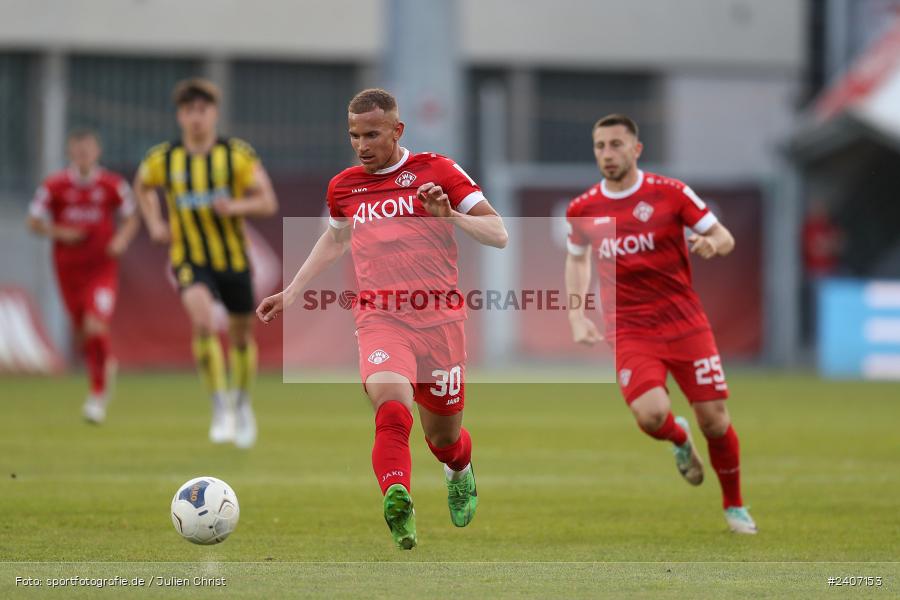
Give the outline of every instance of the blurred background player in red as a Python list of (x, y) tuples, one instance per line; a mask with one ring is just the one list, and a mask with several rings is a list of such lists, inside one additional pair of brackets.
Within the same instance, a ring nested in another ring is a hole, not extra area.
[(842, 228), (833, 217), (827, 203), (819, 198), (813, 198), (809, 204), (804, 219), (801, 232), (804, 277), (802, 295), (803, 308), (802, 315), (802, 328), (804, 339), (813, 341), (818, 311), (816, 297), (817, 285), (821, 279), (839, 274), (846, 236)]
[[(465, 399), (465, 309), (450, 300), (457, 287), (457, 247), (453, 229), (458, 227), (481, 244), (503, 248), (508, 238), (503, 222), (476, 184), (454, 160), (430, 152), (412, 153), (398, 144), (404, 130), (395, 97), (382, 89), (369, 89), (356, 94), (348, 108), (350, 142), (361, 164), (343, 171), (332, 179), (327, 191), (330, 224), (286, 290), (263, 300), (256, 312), (267, 323), (298, 298), (311, 280), (351, 248), (356, 275), (361, 289), (356, 314), (360, 375), (375, 412), (375, 437), (371, 462), (382, 492), (384, 516), (397, 546), (409, 550), (417, 544), (414, 507), (410, 494), (411, 468), (409, 437), (413, 421), (412, 408), (416, 403), (428, 447), (444, 467), (451, 520), (459, 528), (470, 523), (477, 507), (477, 492), (471, 464), (472, 441), (462, 424)], [(407, 298), (426, 292), (438, 300), (419, 310), (398, 295), (365, 297), (366, 292), (405, 292)]]
[(31, 230), (52, 240), (54, 266), (61, 294), (79, 340), (90, 380), (90, 391), (83, 407), (83, 415), (89, 422), (100, 423), (105, 417), (115, 370), (115, 362), (110, 351), (109, 323), (115, 307), (118, 275), (118, 258), (126, 249), (139, 228), (139, 219), (130, 188), (123, 177), (98, 165), (102, 150), (98, 135), (91, 130), (80, 129), (70, 133), (66, 144), (70, 166), (47, 177), (37, 190), (30, 206), (28, 224)]
[(805, 273), (808, 277), (814, 279), (836, 274), (839, 268), (841, 256), (844, 247), (845, 237), (844, 231), (833, 218), (827, 205), (822, 199), (813, 199), (810, 203), (804, 219), (801, 235), (803, 247), (803, 258)]
[[(570, 227), (565, 274), (568, 293), (584, 297), (590, 283), (591, 254), (596, 254), (602, 305), (616, 308), (605, 312), (606, 337), (615, 342), (616, 366), (620, 388), (641, 429), (651, 437), (672, 442), (678, 471), (692, 486), (703, 482), (703, 466), (692, 441), (687, 418), (673, 416), (666, 381), (670, 372), (691, 404), (708, 445), (711, 462), (721, 484), (726, 521), (733, 532), (755, 534), (757, 529), (741, 498), (738, 439), (725, 404), (728, 389), (716, 343), (707, 317), (693, 286), (684, 228), (693, 230), (687, 239), (691, 252), (705, 259), (730, 254), (735, 239), (690, 187), (677, 180), (640, 170), (637, 163), (643, 149), (635, 122), (623, 114), (611, 114), (597, 121), (592, 131), (595, 159), (605, 179), (571, 202), (566, 214)], [(604, 338), (582, 309), (569, 312), (574, 342), (592, 345)], [(608, 224), (614, 218), (614, 239)]]

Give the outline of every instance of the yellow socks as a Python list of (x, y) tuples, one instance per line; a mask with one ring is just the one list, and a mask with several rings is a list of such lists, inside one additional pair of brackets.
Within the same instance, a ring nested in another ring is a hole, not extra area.
[(249, 392), (252, 384), (255, 379), (257, 366), (257, 348), (254, 341), (250, 341), (245, 347), (241, 348), (234, 346), (230, 348), (229, 356), (232, 381), (232, 386), (237, 392), (237, 396), (238, 402), (244, 402), (249, 400)]
[(214, 397), (222, 397), (226, 389), (226, 379), (224, 355), (217, 334), (205, 336), (195, 336), (193, 343), (193, 352), (199, 373), (208, 392)]

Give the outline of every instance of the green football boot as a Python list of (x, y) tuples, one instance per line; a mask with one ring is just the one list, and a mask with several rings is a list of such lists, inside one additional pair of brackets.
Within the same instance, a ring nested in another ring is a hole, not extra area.
[(688, 420), (681, 416), (675, 417), (675, 422), (684, 429), (687, 434), (687, 440), (683, 446), (673, 446), (673, 452), (675, 456), (676, 466), (679, 472), (686, 481), (690, 484), (696, 486), (702, 483), (704, 478), (703, 467), (703, 463), (693, 444)]
[(755, 535), (758, 531), (757, 526), (746, 507), (730, 507), (725, 510), (725, 518), (731, 531), (737, 533)]
[(455, 481), (450, 480), (450, 469), (445, 466), (446, 481), (448, 492), (448, 504), (451, 520), (456, 527), (466, 527), (474, 517), (478, 502), (476, 484), (473, 470), (471, 465), (463, 478)]
[(416, 546), (417, 542), (414, 507), (412, 499), (407, 489), (401, 484), (394, 484), (389, 487), (384, 496), (384, 517), (395, 542), (400, 549), (410, 550)]

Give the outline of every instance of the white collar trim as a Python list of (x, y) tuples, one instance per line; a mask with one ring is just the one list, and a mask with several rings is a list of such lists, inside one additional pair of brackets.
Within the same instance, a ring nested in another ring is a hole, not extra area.
[(393, 172), (399, 169), (403, 166), (410, 156), (410, 152), (405, 148), (401, 147), (402, 153), (400, 160), (395, 164), (391, 166), (375, 171), (373, 174), (377, 175), (388, 174)]
[(608, 190), (607, 185), (607, 180), (603, 179), (601, 183), (601, 190), (604, 195), (612, 199), (623, 199), (628, 197), (638, 191), (642, 184), (644, 179), (644, 175), (643, 171), (639, 169), (638, 172), (638, 180), (630, 188), (617, 192)]

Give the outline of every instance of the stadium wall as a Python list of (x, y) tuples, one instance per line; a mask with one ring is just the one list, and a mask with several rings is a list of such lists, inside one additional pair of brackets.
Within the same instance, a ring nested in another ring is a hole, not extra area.
[[(515, 64), (664, 69), (687, 65), (785, 69), (791, 72), (803, 67), (805, 40), (806, 1), (798, 0), (775, 2), (722, 2), (718, 0), (643, 0), (639, 2), (508, 0), (459, 0), (461, 49), (466, 61), (483, 64)], [(265, 56), (303, 56), (313, 59), (357, 59), (375, 62), (384, 47), (388, 19), (404, 19), (403, 15), (389, 14), (389, 0), (263, 0), (250, 6), (237, 0), (144, 0), (136, 3), (117, 0), (29, 0), (0, 0), (0, 46), (45, 49), (179, 54), (188, 53)], [(522, 35), (540, 28), (541, 35)]]

